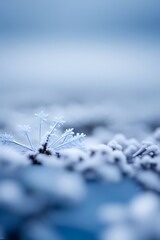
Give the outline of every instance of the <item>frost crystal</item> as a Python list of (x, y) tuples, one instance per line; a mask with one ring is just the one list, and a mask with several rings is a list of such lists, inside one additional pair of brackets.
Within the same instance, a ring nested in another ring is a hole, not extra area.
[(0, 137), (1, 142), (5, 144), (6, 143), (12, 142), (13, 140), (13, 136), (9, 135), (11, 134), (3, 133), (5, 134), (1, 134)]
[(28, 125), (19, 125), (19, 131), (23, 134), (29, 134), (31, 131), (31, 127)]
[(12, 136), (6, 133), (0, 135), (0, 142), (4, 144), (11, 144), (16, 145), (20, 147), (25, 151), (30, 151), (37, 152), (36, 149), (41, 153), (49, 155), (51, 154), (50, 151), (57, 152), (64, 149), (71, 148), (76, 148), (83, 149), (84, 147), (84, 140), (85, 134), (81, 133), (80, 135), (79, 133), (75, 134), (73, 128), (67, 129), (65, 131), (62, 135), (58, 136), (59, 135), (54, 133), (57, 132), (57, 131), (65, 122), (62, 117), (60, 117), (54, 118), (52, 127), (51, 125), (50, 127), (50, 131), (45, 134), (45, 136), (42, 142), (42, 126), (43, 122), (47, 121), (47, 118), (49, 116), (42, 111), (39, 113), (34, 115), (39, 119), (39, 143), (40, 147), (33, 146), (30, 136), (31, 129), (29, 125), (19, 125), (19, 130), (25, 137), (29, 145), (25, 145), (18, 142), (14, 140)]
[(46, 114), (42, 111), (38, 112), (40, 113), (35, 114), (35, 115), (39, 120), (43, 122), (47, 121), (48, 114)]

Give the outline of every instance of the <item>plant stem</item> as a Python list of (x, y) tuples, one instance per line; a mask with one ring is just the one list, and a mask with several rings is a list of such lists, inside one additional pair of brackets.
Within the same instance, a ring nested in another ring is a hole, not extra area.
[(39, 130), (39, 145), (41, 142), (41, 138), (42, 126), (42, 121), (40, 119)]
[(33, 149), (26, 146), (22, 144), (15, 141), (10, 141), (10, 143), (14, 144), (27, 149), (31, 151), (33, 151)]
[(26, 136), (32, 150), (34, 151), (34, 148), (29, 137), (28, 133), (26, 133)]
[(63, 142), (62, 142), (63, 144), (67, 136), (68, 137), (70, 135), (71, 137), (72, 135), (73, 134), (69, 134), (68, 135), (63, 135), (54, 142), (52, 142), (49, 146), (49, 147), (53, 146), (52, 147), (54, 146), (60, 141), (64, 138)]

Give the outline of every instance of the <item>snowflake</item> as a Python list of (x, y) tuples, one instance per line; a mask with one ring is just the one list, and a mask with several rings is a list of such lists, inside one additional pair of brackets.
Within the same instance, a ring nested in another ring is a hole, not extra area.
[(6, 133), (0, 135), (0, 142), (4, 144), (12, 144), (17, 146), (21, 148), (26, 152), (26, 151), (39, 152), (45, 154), (46, 154), (51, 151), (52, 152), (57, 153), (61, 150), (68, 148), (77, 148), (84, 149), (85, 146), (84, 141), (85, 134), (81, 133), (80, 135), (79, 133), (75, 134), (73, 128), (67, 129), (65, 131), (62, 135), (55, 134), (55, 133), (65, 122), (63, 118), (61, 117), (53, 118), (55, 119), (51, 122), (53, 123), (50, 127), (50, 131), (47, 132), (44, 137), (42, 137), (42, 133), (43, 123), (47, 121), (47, 117), (49, 116), (42, 111), (39, 113), (34, 115), (39, 119), (39, 144), (36, 146), (34, 146), (31, 140), (30, 133), (31, 133), (31, 129), (29, 125), (19, 125), (19, 130), (23, 135), (26, 138), (28, 145), (21, 144), (21, 143), (14, 140), (12, 136)]
[(40, 111), (40, 112), (35, 114), (35, 115), (39, 120), (40, 121), (44, 122), (47, 121), (48, 114), (46, 114), (42, 111)]
[(14, 141), (13, 140), (13, 136), (9, 135), (11, 134), (3, 133), (5, 134), (1, 134), (0, 137), (1, 142), (5, 144), (6, 143)]
[(19, 126), (19, 131), (23, 134), (25, 135), (30, 133), (31, 131), (31, 127), (28, 125), (19, 125), (18, 128)]

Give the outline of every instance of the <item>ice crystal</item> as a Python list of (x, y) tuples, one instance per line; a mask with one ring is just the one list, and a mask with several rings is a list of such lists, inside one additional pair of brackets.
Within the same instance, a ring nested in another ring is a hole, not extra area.
[(1, 134), (0, 137), (1, 142), (5, 144), (6, 143), (13, 142), (13, 136), (9, 135), (11, 134), (3, 133), (5, 134)]
[(83, 149), (84, 147), (84, 140), (85, 134), (81, 133), (82, 134), (78, 133), (76, 135), (73, 128), (67, 129), (65, 131), (60, 137), (57, 131), (65, 122), (63, 118), (61, 117), (57, 117), (52, 121), (52, 125), (50, 127), (50, 131), (47, 132), (43, 138), (42, 135), (42, 126), (43, 122), (46, 122), (47, 120), (48, 115), (42, 111), (39, 113), (34, 115), (39, 119), (39, 144), (36, 146), (34, 146), (31, 140), (30, 133), (31, 133), (31, 129), (29, 125), (19, 125), (19, 130), (26, 139), (29, 145), (25, 145), (18, 142), (9, 134), (5, 133), (0, 135), (0, 139), (1, 143), (6, 144), (11, 144), (16, 145), (22, 148), (24, 152), (25, 151), (28, 151), (37, 152), (49, 155), (53, 152), (58, 152), (61, 150), (71, 148), (76, 148)]
[(48, 114), (46, 114), (42, 111), (40, 111), (40, 112), (35, 114), (35, 115), (39, 120), (43, 122), (47, 121)]
[(23, 134), (25, 135), (30, 133), (31, 131), (31, 127), (28, 125), (19, 125), (19, 131)]

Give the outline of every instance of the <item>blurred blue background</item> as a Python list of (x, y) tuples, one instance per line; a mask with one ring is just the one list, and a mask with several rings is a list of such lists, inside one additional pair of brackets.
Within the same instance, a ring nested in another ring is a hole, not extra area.
[(8, 0), (6, 1), (0, 1), (0, 55), (1, 68), (0, 75), (1, 86), (0, 90), (2, 107), (8, 107), (14, 104), (25, 105), (52, 104), (56, 103), (61, 104), (72, 102), (100, 102), (110, 100), (123, 105), (131, 101), (135, 107), (137, 101), (142, 104), (143, 109), (145, 100), (152, 108), (153, 104), (158, 107), (160, 84), (160, 73), (159, 69), (160, 55), (160, 0), (154, 0), (83, 0), (79, 1), (69, 0), (68, 1), (62, 0), (30, 0), (26, 1), (16, 0)]

